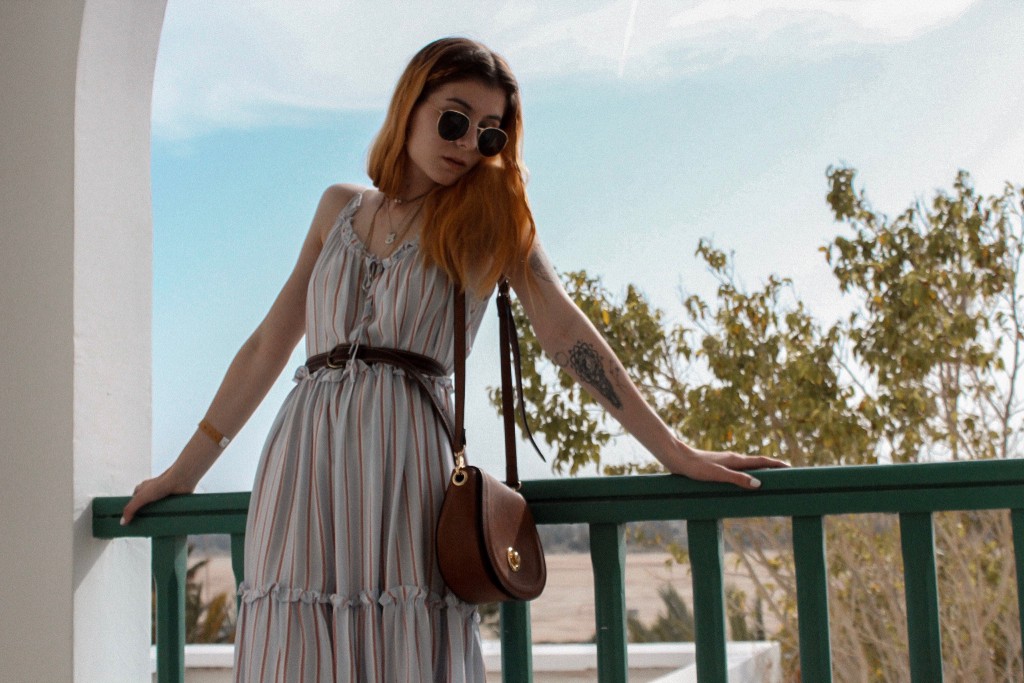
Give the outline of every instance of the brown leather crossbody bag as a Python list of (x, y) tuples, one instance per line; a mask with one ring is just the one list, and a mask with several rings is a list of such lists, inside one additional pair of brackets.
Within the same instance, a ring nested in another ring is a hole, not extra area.
[[(502, 403), (506, 456), (506, 481), (502, 482), (481, 469), (466, 463), (463, 425), (465, 398), (465, 298), (461, 292), (456, 298), (455, 385), (456, 405), (453, 447), (455, 466), (445, 496), (436, 529), (436, 552), (441, 573), (452, 592), (464, 601), (477, 604), (516, 600), (532, 600), (540, 595), (546, 582), (546, 568), (542, 546), (532, 514), (519, 489), (514, 418), (514, 399), (518, 397), (523, 423), (527, 424), (522, 393), (518, 339), (511, 309), (507, 280), (501, 280), (497, 294), (502, 380)], [(515, 365), (517, 393), (512, 392), (512, 361)], [(526, 432), (537, 449), (527, 425)]]

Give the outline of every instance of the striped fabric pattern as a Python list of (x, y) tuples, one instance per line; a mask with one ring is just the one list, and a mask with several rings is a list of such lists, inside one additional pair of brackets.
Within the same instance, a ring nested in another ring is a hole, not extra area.
[[(236, 641), (235, 680), (242, 683), (483, 681), (484, 673), (476, 610), (448, 593), (436, 566), (433, 529), (453, 463), (450, 446), (428, 399), (416, 383), (391, 366), (356, 362), (343, 369), (322, 369), (311, 375), (300, 367), (295, 385), (277, 416), (267, 440), (254, 483), (247, 526), (245, 568)], [(453, 362), (453, 285), (437, 268), (423, 266), (414, 239), (383, 261), (367, 252), (352, 228), (352, 218), (361, 204), (360, 194), (341, 212), (324, 246), (309, 285), (306, 314), (308, 355), (324, 352), (339, 343), (402, 348), (436, 358), (451, 370)], [(467, 344), (472, 344), (487, 302), (469, 297)], [(433, 382), (445, 405), (451, 405), (452, 384), (447, 376)]]

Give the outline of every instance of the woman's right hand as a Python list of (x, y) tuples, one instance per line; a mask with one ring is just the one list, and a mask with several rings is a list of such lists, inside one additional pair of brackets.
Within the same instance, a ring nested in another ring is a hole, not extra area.
[(175, 482), (170, 469), (156, 477), (145, 480), (135, 487), (132, 498), (124, 509), (120, 525), (126, 525), (130, 523), (140, 508), (150, 503), (171, 495), (192, 493), (195, 488), (195, 484), (190, 485), (184, 482)]

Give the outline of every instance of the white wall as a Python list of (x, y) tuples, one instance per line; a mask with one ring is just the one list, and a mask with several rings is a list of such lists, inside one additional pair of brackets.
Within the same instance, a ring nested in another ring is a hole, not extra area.
[[(69, 520), (72, 500), (73, 386), (73, 140), (74, 84), (81, 2), (22, 2), (0, 3), (0, 167), (0, 342), (3, 358), (0, 362), (0, 531), (4, 552), (0, 554), (0, 668), (11, 681), (65, 681), (71, 679), (72, 596), (72, 530)], [(61, 31), (51, 30), (54, 25), (70, 27)]]
[(0, 360), (0, 572), (0, 668), (4, 680), (52, 683), (62, 681), (139, 681), (148, 678), (148, 551), (144, 542), (92, 540), (89, 502), (94, 496), (124, 494), (149, 470), (150, 408), (151, 217), (149, 183), (149, 102), (164, 0), (5, 0), (0, 3)]

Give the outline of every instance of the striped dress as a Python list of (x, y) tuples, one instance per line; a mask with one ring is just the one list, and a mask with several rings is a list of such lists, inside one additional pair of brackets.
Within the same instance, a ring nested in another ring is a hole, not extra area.
[[(343, 369), (324, 368), (310, 375), (303, 366), (268, 436), (255, 479), (247, 524), (245, 571), (236, 639), (235, 680), (241, 683), (294, 683), (483, 681), (484, 673), (476, 610), (448, 593), (435, 560), (434, 527), (453, 462), (447, 437), (420, 386), (390, 365), (353, 362)], [(326, 241), (309, 283), (306, 317), (306, 349), (310, 356), (344, 343), (407, 349), (439, 360), (450, 370), (453, 366), (453, 285), (439, 269), (424, 266), (415, 241), (407, 242), (385, 260), (368, 253), (351, 225), (362, 198), (360, 194), (341, 212)], [(487, 303), (469, 296), (467, 344), (471, 345)], [(434, 389), (450, 406), (452, 384), (447, 377), (435, 381)]]

